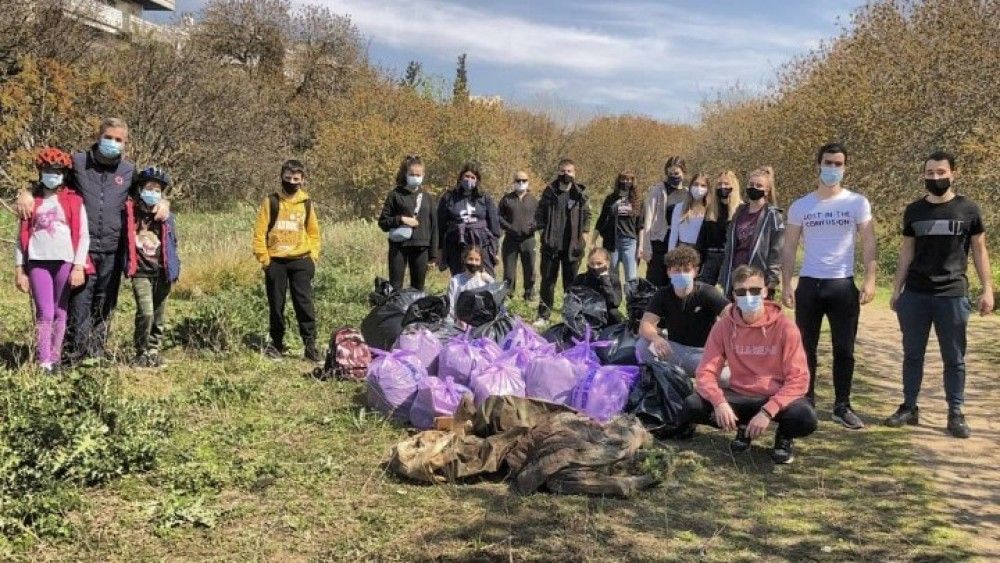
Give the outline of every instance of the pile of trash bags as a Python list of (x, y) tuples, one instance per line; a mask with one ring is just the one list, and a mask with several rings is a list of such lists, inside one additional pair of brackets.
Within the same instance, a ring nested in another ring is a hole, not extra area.
[[(636, 351), (638, 323), (655, 288), (643, 279), (627, 285), (628, 320), (620, 324), (607, 325), (607, 308), (601, 296), (592, 290), (575, 291), (566, 297), (563, 322), (541, 336), (531, 326), (503, 309), (507, 288), (502, 282), (460, 294), (455, 316), (469, 327), (463, 332), (444, 322), (448, 312), (447, 299), (408, 289), (395, 292), (378, 282), (371, 299), (376, 306), (362, 324), (362, 331), (374, 354), (366, 379), (369, 406), (395, 421), (421, 429), (434, 428), (436, 418), (452, 417), (466, 396), (477, 407), (498, 396), (534, 399), (570, 408), (602, 424), (625, 412), (636, 412), (640, 420), (659, 434), (668, 435), (690, 387), (689, 381), (666, 366), (639, 368)], [(558, 338), (553, 338), (554, 330), (561, 326)]]

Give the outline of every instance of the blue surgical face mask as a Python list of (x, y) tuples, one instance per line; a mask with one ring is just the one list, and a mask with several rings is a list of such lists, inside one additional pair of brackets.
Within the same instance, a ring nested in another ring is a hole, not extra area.
[(144, 203), (151, 207), (159, 203), (162, 198), (162, 194), (159, 192), (148, 190), (141, 190), (140, 197)]
[(694, 273), (677, 273), (675, 274), (669, 274), (670, 281), (673, 287), (678, 290), (685, 290), (691, 287), (694, 282)]
[(63, 184), (64, 178), (63, 174), (55, 173), (41, 173), (41, 182), (48, 190), (54, 190)]
[(754, 314), (760, 311), (763, 307), (764, 303), (764, 299), (762, 295), (748, 295), (744, 296), (736, 296), (737, 305), (742, 312)]
[(417, 187), (421, 185), (423, 180), (423, 176), (415, 175), (407, 175), (406, 180), (407, 186), (412, 188)]
[(827, 186), (834, 186), (838, 184), (843, 180), (844, 174), (844, 168), (822, 166), (820, 173), (820, 181)]
[(120, 156), (122, 152), (122, 144), (113, 139), (101, 138), (98, 145), (98, 150), (104, 157), (111, 158), (116, 158)]
[(475, 179), (463, 178), (461, 182), (461, 187), (467, 191), (470, 191), (476, 187), (477, 182)]

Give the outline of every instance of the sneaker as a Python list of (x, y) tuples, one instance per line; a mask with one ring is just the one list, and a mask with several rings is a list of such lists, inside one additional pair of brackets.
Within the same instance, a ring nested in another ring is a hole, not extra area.
[(47, 363), (43, 363), (39, 364), (40, 370), (44, 373), (50, 375), (54, 373), (53, 364), (49, 363), (45, 362)]
[(954, 437), (963, 439), (971, 437), (971, 429), (966, 422), (964, 414), (958, 409), (949, 411), (947, 423), (947, 429)]
[(887, 418), (884, 422), (885, 426), (897, 428), (906, 425), (917, 425), (919, 422), (919, 409), (917, 406), (909, 407), (902, 403), (895, 413)]
[(775, 464), (791, 464), (794, 460), (794, 447), (792, 438), (785, 437), (776, 431), (774, 447), (771, 454), (772, 459)]
[(323, 361), (323, 358), (314, 344), (310, 345), (306, 345), (304, 354), (304, 358), (309, 361), (316, 363)]
[(151, 361), (148, 355), (143, 353), (136, 356), (133, 361), (133, 365), (138, 368), (147, 368), (152, 367)]
[(737, 434), (730, 444), (730, 448), (733, 453), (742, 453), (750, 449), (751, 445), (751, 439), (746, 434), (747, 427), (744, 425), (739, 425), (737, 429)]
[(268, 344), (263, 350), (263, 355), (268, 358), (274, 360), (281, 360), (284, 356), (285, 352), (283, 348), (275, 346), (272, 344)]
[(149, 363), (149, 367), (154, 368), (160, 368), (164, 366), (164, 362), (161, 356), (157, 353), (151, 353), (146, 355)]
[(857, 430), (865, 427), (865, 425), (861, 419), (854, 413), (849, 404), (844, 403), (835, 406), (832, 416), (832, 421), (839, 423), (847, 429)]
[(539, 329), (539, 330), (544, 328), (548, 325), (549, 321), (547, 319), (539, 318), (533, 323), (534, 328)]
[(524, 296), (524, 301), (527, 302), (535, 302), (539, 299), (537, 293), (532, 292), (530, 293), (526, 293)]

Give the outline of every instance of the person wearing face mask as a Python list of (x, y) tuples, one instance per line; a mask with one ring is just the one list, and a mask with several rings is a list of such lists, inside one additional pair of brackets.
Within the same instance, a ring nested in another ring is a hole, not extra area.
[(449, 269), (453, 276), (465, 272), (465, 265), (462, 259), (465, 248), (476, 245), (481, 251), (482, 265), (485, 271), (491, 276), (495, 275), (495, 268), (499, 247), (498, 243), (502, 232), (500, 226), (499, 214), (495, 201), (485, 190), (482, 184), (482, 175), (479, 162), (466, 162), (460, 171), (454, 188), (448, 191), (442, 196), (438, 205), (437, 215), (439, 253), (438, 266), (440, 270)]
[(725, 252), (720, 273), (720, 283), (726, 295), (732, 297), (732, 274), (740, 265), (752, 265), (764, 272), (768, 290), (768, 298), (774, 298), (781, 281), (781, 265), (785, 225), (782, 211), (778, 206), (778, 199), (773, 170), (769, 165), (755, 170), (750, 175), (746, 192), (748, 202), (740, 206), (731, 219), (727, 233)]
[[(107, 356), (105, 351), (111, 321), (117, 302), (123, 266), (120, 257), (123, 233), (123, 213), (136, 166), (123, 155), (128, 139), (128, 126), (122, 119), (110, 117), (102, 121), (95, 141), (89, 150), (77, 152), (72, 155), (74, 185), (86, 205), (90, 240), (89, 257), (94, 266), (94, 274), (87, 276), (83, 285), (71, 293), (66, 344), (66, 362), (72, 365), (89, 359), (100, 360)], [(22, 219), (30, 218), (34, 202), (31, 193), (21, 192), (14, 207)], [(158, 220), (165, 220), (169, 214), (169, 202), (164, 198), (154, 208)]]
[(903, 354), (903, 403), (884, 423), (892, 427), (919, 424), (918, 398), (924, 373), (924, 361), (930, 329), (934, 327), (944, 368), (943, 380), (948, 411), (947, 430), (956, 438), (969, 438), (971, 430), (961, 409), (965, 399), (965, 356), (967, 344), (967, 327), (973, 306), (969, 296), (969, 285), (966, 273), (970, 250), (982, 289), (976, 308), (981, 316), (989, 315), (994, 309), (993, 282), (982, 215), (978, 205), (955, 191), (957, 172), (955, 155), (944, 151), (935, 151), (924, 160), (923, 181), (927, 195), (907, 206), (903, 216), (903, 237), (893, 284), (891, 306), (897, 315), (902, 334)]
[(33, 189), (34, 197), (30, 218), (21, 220), (18, 243), (15, 247), (15, 283), (19, 290), (30, 293), (35, 309), (35, 320), (37, 360), (41, 369), (50, 373), (60, 369), (71, 288), (83, 286), (87, 273), (93, 273), (93, 266), (89, 259), (89, 227), (86, 209), (80, 194), (68, 185), (73, 165), (70, 155), (58, 149), (49, 147), (40, 150), (34, 159), (40, 180)]
[(645, 200), (644, 221), (639, 247), (641, 259), (647, 263), (646, 279), (658, 287), (667, 286), (666, 270), (664, 266), (664, 259), (668, 249), (674, 207), (684, 202), (688, 194), (683, 184), (686, 171), (686, 161), (679, 156), (670, 156), (664, 166), (664, 181), (650, 187)]
[(179, 279), (180, 269), (175, 218), (172, 213), (165, 221), (157, 220), (152, 209), (162, 198), (170, 182), (168, 174), (159, 168), (151, 167), (140, 171), (125, 207), (126, 241), (123, 250), (126, 277), (131, 278), (136, 307), (134, 342), (136, 366), (157, 368), (162, 366), (160, 351), (166, 327), (166, 302), (172, 286)]
[(608, 313), (608, 325), (621, 324), (623, 318), (619, 310), (622, 300), (622, 286), (615, 272), (610, 270), (610, 254), (606, 249), (598, 247), (590, 250), (588, 257), (588, 267), (586, 272), (577, 275), (571, 283), (571, 287), (584, 287), (594, 290), (604, 298)]
[(265, 356), (280, 360), (286, 352), (284, 344), (286, 295), (290, 291), (300, 334), (305, 348), (304, 355), (307, 360), (317, 362), (322, 359), (316, 345), (316, 324), (312, 284), (320, 253), (321, 237), (318, 218), (310, 198), (303, 188), (305, 181), (305, 165), (297, 160), (288, 160), (282, 165), (280, 176), (282, 189), (264, 199), (257, 214), (253, 240), (253, 251), (265, 274), (265, 287), (269, 308), (269, 331), (271, 342), (264, 350)]
[(586, 234), (590, 231), (591, 211), (585, 186), (576, 180), (575, 164), (570, 158), (559, 161), (558, 177), (543, 191), (536, 213), (535, 223), (541, 235), (541, 254), (540, 267), (541, 279), (540, 302), (535, 326), (541, 328), (548, 323), (554, 304), (555, 285), (562, 270), (563, 291), (568, 291), (577, 273), (586, 248)]
[[(809, 383), (808, 367), (798, 327), (781, 311), (781, 306), (766, 299), (768, 291), (764, 272), (755, 266), (742, 265), (732, 273), (732, 283), (737, 306), (728, 308), (710, 332), (701, 363), (697, 369), (695, 392), (688, 396), (680, 418), (681, 422), (710, 425), (738, 435), (731, 446), (734, 452), (744, 451), (775, 422), (776, 428), (772, 458), (777, 465), (791, 463), (794, 458), (793, 439), (807, 436), (816, 430), (818, 423), (815, 410), (805, 396)], [(723, 389), (719, 384), (719, 375), (727, 364), (730, 370), (729, 389)]]
[(697, 280), (712, 286), (718, 284), (720, 271), (725, 257), (726, 239), (730, 221), (742, 202), (740, 194), (740, 184), (735, 174), (731, 171), (725, 171), (716, 177), (714, 189), (714, 203), (707, 206), (704, 223), (700, 231), (696, 247), (703, 258), (703, 262)]
[(425, 168), (420, 156), (410, 155), (403, 159), (397, 171), (394, 188), (387, 196), (378, 220), (379, 228), (388, 234), (388, 267), (390, 284), (398, 290), (402, 288), (407, 268), (409, 268), (411, 287), (423, 291), (429, 262), (437, 262), (439, 249), (437, 219), (437, 200), (424, 186)]
[(604, 200), (592, 237), (591, 245), (596, 247), (598, 234), (602, 239), (602, 245), (611, 254), (611, 270), (617, 275), (619, 271), (619, 265), (623, 265), (625, 282), (631, 281), (637, 278), (637, 247), (644, 223), (644, 207), (639, 200), (635, 174), (624, 172), (617, 176), (615, 188)]
[[(693, 378), (704, 353), (704, 348), (709, 334), (717, 319), (730, 303), (717, 288), (695, 280), (700, 265), (700, 255), (691, 247), (681, 246), (669, 252), (666, 257), (666, 265), (670, 286), (659, 289), (652, 298), (640, 322), (639, 331), (640, 340), (636, 348), (640, 363), (645, 364), (655, 360), (671, 363), (682, 369), (688, 376)], [(720, 376), (724, 384), (728, 376), (728, 370), (724, 369)]]
[(505, 232), (501, 250), (504, 278), (513, 295), (516, 289), (517, 268), (519, 259), (523, 268), (524, 298), (528, 302), (536, 300), (535, 285), (535, 215), (538, 205), (538, 199), (530, 192), (528, 174), (522, 170), (514, 174), (512, 189), (501, 198), (499, 205), (499, 218), (501, 229)]
[(495, 282), (494, 278), (484, 270), (484, 251), (476, 245), (470, 245), (463, 250), (462, 257), (463, 271), (452, 276), (449, 282), (448, 293), (450, 310), (446, 321), (454, 323), (459, 329), (463, 330), (467, 328), (466, 324), (454, 316), (459, 296), (465, 291), (478, 289)]
[(675, 249), (679, 244), (697, 248), (697, 244), (709, 207), (715, 207), (715, 194), (709, 190), (709, 180), (707, 175), (703, 173), (697, 173), (692, 177), (684, 201), (673, 208), (670, 232), (668, 236), (668, 251)]
[[(868, 199), (841, 186), (847, 163), (847, 150), (841, 143), (828, 143), (817, 152), (818, 188), (794, 202), (789, 209), (784, 245), (782, 269), (784, 292), (782, 301), (786, 307), (795, 309), (796, 322), (802, 334), (810, 372), (809, 401), (815, 401), (815, 385), (817, 374), (817, 352), (823, 316), (829, 321), (833, 352), (832, 370), (835, 395), (832, 419), (848, 429), (861, 429), (865, 425), (853, 410), (850, 400), (855, 361), (854, 352), (861, 306), (871, 302), (875, 295), (877, 267), (875, 224)], [(856, 236), (862, 240), (865, 277), (862, 291), (858, 291), (854, 281), (855, 248)], [(791, 287), (800, 236), (803, 242), (803, 261), (795, 291)]]

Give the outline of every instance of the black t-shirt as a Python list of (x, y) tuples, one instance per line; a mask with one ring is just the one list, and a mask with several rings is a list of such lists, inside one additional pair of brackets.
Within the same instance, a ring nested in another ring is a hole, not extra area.
[(703, 348), (714, 324), (729, 302), (717, 288), (700, 282), (695, 282), (694, 290), (685, 298), (678, 297), (672, 286), (661, 288), (654, 295), (646, 311), (659, 317), (658, 327), (667, 329), (669, 341), (687, 346)]
[(136, 220), (136, 242), (137, 270), (135, 276), (143, 278), (152, 278), (159, 277), (162, 266), (162, 243), (160, 236), (162, 229), (162, 223), (154, 220), (153, 215), (140, 212)]
[(968, 295), (968, 283), (966, 274), (971, 237), (985, 233), (980, 209), (976, 204), (960, 195), (945, 203), (934, 204), (922, 199), (909, 204), (904, 212), (903, 235), (914, 238), (914, 256), (908, 271), (905, 286), (906, 291), (952, 297)]

